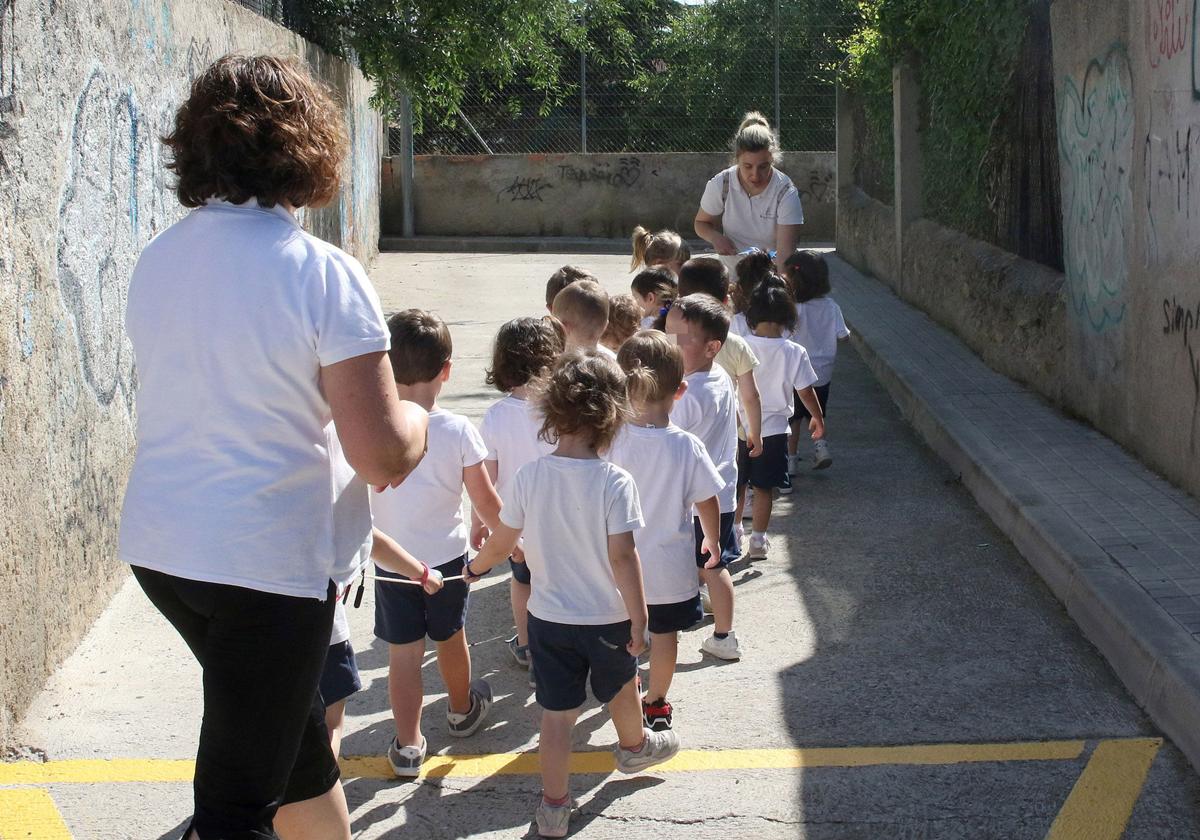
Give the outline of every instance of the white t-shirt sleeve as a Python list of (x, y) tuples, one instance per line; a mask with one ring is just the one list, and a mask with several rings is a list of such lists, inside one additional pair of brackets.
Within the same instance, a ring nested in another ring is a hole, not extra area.
[(726, 174), (723, 170), (707, 182), (700, 203), (700, 209), (706, 213), (713, 216), (721, 215), (724, 211), (723, 184)]
[(500, 513), (500, 520), (507, 526), (521, 531), (525, 524), (525, 504), (526, 488), (531, 474), (530, 470), (532, 464), (525, 466), (518, 470), (502, 498), (502, 505)]
[(836, 303), (833, 303), (833, 307), (835, 320), (835, 334), (838, 339), (848, 338), (851, 332), (845, 322), (842, 311)]
[(488, 457), (489, 451), (481, 435), (470, 422), (463, 420), (462, 434), (460, 439), (462, 462), (464, 468), (479, 464)]
[(799, 350), (798, 357), (793, 366), (792, 384), (795, 389), (800, 390), (814, 385), (819, 381), (812, 364), (807, 349), (793, 342), (791, 346)]
[(359, 355), (388, 350), (390, 346), (389, 334), (377, 294), (359, 262), (347, 254), (336, 252), (329, 255), (323, 266), (323, 276), (312, 283), (308, 301), (310, 318), (315, 337), (315, 348), (321, 366), (328, 366)]
[(688, 482), (686, 491), (688, 504), (694, 504), (717, 495), (724, 488), (725, 483), (699, 440), (693, 439), (692, 457), (688, 472)]
[(804, 216), (799, 192), (794, 183), (790, 183), (787, 187), (780, 199), (776, 223), (785, 225), (804, 224)]
[(631, 476), (618, 468), (614, 468), (612, 477), (609, 483), (608, 502), (606, 515), (607, 533), (611, 535), (631, 532), (644, 525), (636, 486)]

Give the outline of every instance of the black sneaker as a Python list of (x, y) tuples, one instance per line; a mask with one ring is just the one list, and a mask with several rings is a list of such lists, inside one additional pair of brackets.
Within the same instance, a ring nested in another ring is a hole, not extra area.
[(670, 730), (672, 725), (672, 715), (673, 709), (670, 703), (664, 699), (651, 702), (643, 701), (642, 707), (645, 726), (652, 731), (658, 732)]

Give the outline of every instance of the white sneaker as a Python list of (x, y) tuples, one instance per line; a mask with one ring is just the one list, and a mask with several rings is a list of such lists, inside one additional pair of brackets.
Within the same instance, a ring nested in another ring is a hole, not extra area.
[(734, 526), (734, 531), (737, 543), (739, 548), (745, 539), (745, 533), (744, 526), (741, 522), (737, 522)]
[(753, 518), (753, 495), (754, 491), (752, 487), (747, 486), (745, 492), (742, 519), (749, 520)]
[(766, 537), (759, 538), (752, 535), (749, 541), (748, 556), (749, 559), (766, 559), (770, 548), (770, 540)]
[(832, 463), (832, 458), (828, 444), (824, 439), (818, 439), (813, 442), (813, 469), (820, 470), (828, 468)]
[(787, 471), (788, 475), (794, 477), (799, 474), (800, 464), (800, 455), (789, 455), (787, 459)]
[(711, 635), (702, 642), (701, 651), (723, 660), (737, 660), (741, 658), (740, 650), (735, 633), (731, 631), (724, 639), (718, 639), (715, 635)]
[(577, 804), (573, 799), (560, 806), (548, 805), (543, 798), (535, 812), (535, 820), (539, 837), (559, 838), (567, 836), (569, 819)]
[(702, 585), (700, 588), (700, 594), (702, 609), (705, 614), (712, 614), (712, 607), (708, 589), (706, 585)]
[(680, 746), (678, 736), (673, 730), (654, 731), (643, 728), (644, 740), (641, 750), (637, 752), (624, 749), (618, 744), (614, 749), (617, 769), (622, 773), (633, 774), (643, 771), (652, 766), (666, 762), (678, 752)]

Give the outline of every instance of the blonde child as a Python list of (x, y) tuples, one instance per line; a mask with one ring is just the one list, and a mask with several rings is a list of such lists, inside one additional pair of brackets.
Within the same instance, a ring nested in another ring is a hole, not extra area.
[[(823, 416), (827, 413), (828, 398), (839, 342), (847, 339), (850, 334), (839, 306), (829, 295), (831, 290), (828, 264), (822, 255), (814, 251), (797, 250), (784, 261), (784, 272), (796, 301), (797, 323), (790, 340), (805, 346), (818, 379), (814, 388)], [(795, 475), (799, 469), (800, 458), (797, 454), (801, 424), (811, 416), (801, 402), (791, 420), (792, 433), (789, 439), (789, 473)], [(812, 464), (814, 469), (825, 469), (833, 464), (826, 437), (813, 440)]]
[(680, 746), (675, 732), (645, 730), (636, 682), (636, 657), (644, 650), (647, 615), (640, 565), (632, 532), (644, 525), (635, 484), (627, 472), (601, 458), (629, 414), (624, 375), (615, 362), (595, 352), (568, 351), (557, 362), (539, 402), (544, 419), (542, 438), (555, 444), (554, 452), (520, 468), (505, 496), (500, 523), (466, 571), (473, 581), (509, 556), (522, 535), (533, 584), (529, 605), (529, 641), (538, 702), (543, 709), (539, 746), (543, 792), (534, 817), (542, 837), (565, 837), (572, 806), (569, 790), (571, 737), (590, 683), (595, 699), (607, 704), (619, 739), (614, 751), (618, 771), (635, 773), (672, 758)]
[(677, 297), (677, 283), (675, 275), (665, 268), (657, 267), (643, 270), (634, 277), (631, 283), (631, 291), (633, 296), (641, 306), (642, 312), (641, 327), (645, 329), (652, 328), (662, 315), (662, 311)]
[[(502, 499), (509, 490), (516, 472), (527, 463), (553, 451), (553, 446), (540, 439), (541, 416), (529, 398), (530, 383), (546, 374), (562, 351), (562, 342), (550, 321), (529, 317), (513, 319), (503, 325), (497, 334), (491, 366), (486, 375), (486, 382), (506, 395), (486, 410), (479, 430), (487, 449), (484, 465)], [(510, 600), (516, 632), (508, 642), (510, 652), (519, 666), (529, 669), (527, 609), (530, 592), (530, 579), (527, 565), (511, 559)], [(478, 550), (487, 533), (487, 527), (473, 514), (472, 546)]]
[(619, 294), (610, 297), (609, 302), (608, 324), (600, 340), (601, 345), (616, 353), (625, 341), (639, 330), (643, 315), (642, 308), (631, 294)]
[(701, 554), (707, 557), (706, 568), (717, 567), (721, 558), (719, 493), (725, 484), (699, 439), (671, 423), (670, 410), (685, 391), (683, 353), (661, 331), (641, 331), (623, 344), (617, 358), (627, 377), (627, 390), (634, 416), (617, 437), (608, 460), (626, 470), (636, 482), (646, 524), (634, 532), (634, 541), (642, 561), (650, 636), (650, 666), (648, 690), (642, 704), (644, 720), (652, 731), (671, 729), (673, 709), (668, 696), (678, 657), (678, 632), (691, 628), (703, 618), (695, 561), (696, 543), (693, 509), (701, 531)]
[(595, 282), (596, 278), (585, 269), (572, 265), (564, 265), (554, 272), (548, 280), (545, 289), (545, 302), (547, 311), (552, 312), (553, 302), (558, 293), (569, 285), (580, 280), (590, 280)]
[(595, 350), (615, 361), (616, 353), (598, 343), (607, 328), (610, 304), (608, 295), (598, 282), (590, 280), (578, 280), (565, 287), (554, 298), (550, 314), (561, 323), (564, 333), (565, 351), (582, 350)]
[(696, 294), (678, 299), (666, 315), (666, 328), (679, 348), (683, 359), (686, 390), (671, 410), (671, 422), (699, 438), (724, 483), (717, 495), (719, 510), (719, 562), (710, 568), (700, 537), (696, 536), (694, 558), (709, 595), (714, 621), (714, 633), (703, 641), (702, 650), (721, 659), (740, 659), (741, 653), (733, 628), (734, 608), (734, 588), (727, 566), (741, 555), (734, 528), (737, 475), (737, 402), (730, 377), (714, 363), (728, 335), (729, 315), (724, 306), (708, 295)]
[(670, 230), (661, 230), (654, 234), (642, 226), (637, 226), (632, 233), (633, 254), (630, 271), (636, 270), (643, 265), (649, 268), (663, 266), (670, 270), (673, 274), (678, 275), (681, 266), (691, 258), (690, 248), (678, 233)]
[[(446, 325), (435, 314), (410, 309), (389, 318), (392, 366), (400, 399), (410, 400), (429, 411), (428, 453), (403, 483), (372, 498), (376, 527), (444, 577), (460, 575), (466, 561), (469, 532), (460, 512), (464, 486), (477, 516), (489, 527), (497, 526), (500, 502), (483, 463), (488, 450), (467, 418), (442, 410), (436, 400), (451, 371), (452, 340)], [(396, 733), (389, 746), (388, 759), (397, 777), (417, 777), (428, 749), (420, 728), (423, 697), (421, 672), (426, 636), (436, 644), (438, 666), (448, 693), (447, 723), (450, 736), (466, 737), (479, 730), (492, 704), (492, 691), (485, 680), (471, 680), (471, 660), (464, 629), (469, 590), (465, 581), (454, 581), (432, 597), (414, 587), (381, 581), (376, 583), (375, 635), (389, 644), (389, 693)], [(386, 578), (388, 573), (379, 569), (377, 577)]]
[(766, 533), (771, 517), (774, 490), (788, 485), (787, 464), (788, 421), (793, 412), (796, 395), (811, 413), (810, 428), (813, 439), (820, 439), (824, 434), (824, 422), (813, 386), (817, 379), (805, 348), (789, 340), (783, 334), (795, 326), (796, 314), (794, 301), (781, 278), (769, 278), (759, 284), (752, 295), (746, 315), (753, 333), (747, 340), (760, 362), (754, 373), (762, 398), (763, 436), (763, 453), (757, 458), (751, 458), (746, 444), (739, 442), (739, 484), (754, 487), (752, 507), (753, 531), (749, 541), (748, 556), (752, 559), (766, 558), (770, 545)]

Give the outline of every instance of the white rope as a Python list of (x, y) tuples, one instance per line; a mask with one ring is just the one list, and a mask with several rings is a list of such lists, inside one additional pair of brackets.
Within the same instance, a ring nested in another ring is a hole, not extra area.
[[(371, 581), (393, 583), (407, 584), (421, 586), (421, 580), (414, 580), (406, 578), (399, 578), (383, 577), (372, 575), (366, 578)], [(457, 575), (442, 578), (443, 583), (465, 579), (465, 575)]]

